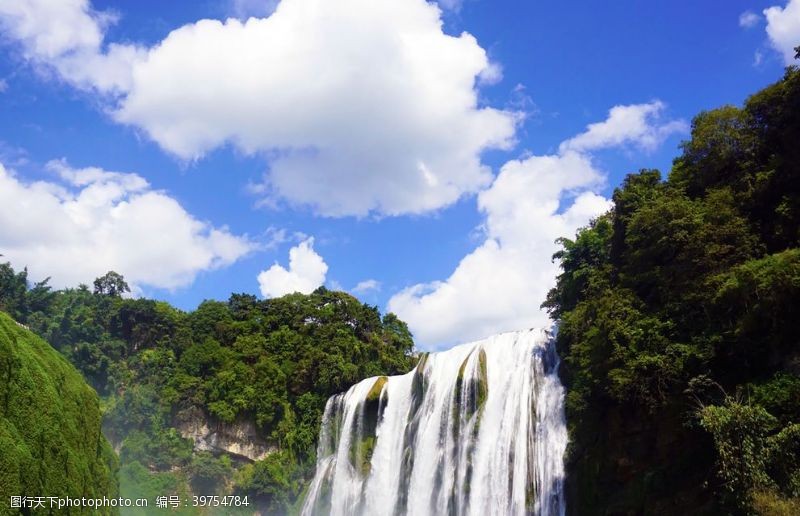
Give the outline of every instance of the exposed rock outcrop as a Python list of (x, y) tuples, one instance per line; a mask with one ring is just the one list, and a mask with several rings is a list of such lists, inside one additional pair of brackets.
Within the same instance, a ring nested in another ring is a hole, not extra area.
[(254, 422), (246, 420), (239, 420), (232, 423), (227, 423), (215, 420), (211, 418), (198, 409), (190, 409), (179, 414), (175, 426), (184, 438), (193, 439), (195, 451), (209, 451), (215, 453), (227, 453), (247, 460), (254, 461), (262, 460), (277, 449), (259, 436)]

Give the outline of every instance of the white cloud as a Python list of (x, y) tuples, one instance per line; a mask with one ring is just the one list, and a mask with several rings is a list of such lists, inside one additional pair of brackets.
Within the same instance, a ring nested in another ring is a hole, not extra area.
[(683, 122), (652, 125), (653, 117), (629, 116), (663, 109), (660, 103), (613, 107), (606, 122), (590, 125), (586, 132), (562, 144), (558, 154), (522, 158), (506, 162), (492, 186), (478, 195), (478, 206), (484, 217), (485, 240), (479, 247), (463, 258), (449, 277), (443, 281), (414, 285), (392, 296), (387, 307), (409, 323), (417, 344), (423, 348), (444, 347), (453, 343), (476, 339), (495, 333), (528, 327), (549, 325), (549, 317), (539, 308), (549, 289), (554, 285), (559, 266), (550, 260), (557, 247), (555, 240), (560, 237), (570, 237), (593, 218), (609, 209), (611, 202), (595, 192), (603, 185), (604, 176), (593, 163), (588, 150), (633, 143), (648, 149), (668, 131), (659, 128), (685, 126)]
[(247, 238), (233, 235), (225, 228), (216, 228), (195, 218), (184, 210), (177, 201), (163, 192), (155, 190), (141, 177), (135, 174), (111, 172), (96, 168), (72, 169), (63, 160), (50, 162), (47, 168), (59, 176), (57, 181), (42, 181), (26, 184), (0, 164), (0, 253), (17, 268), (28, 267), (33, 278), (52, 277), (52, 285), (59, 287), (88, 283), (109, 270), (120, 272), (135, 287), (147, 286), (173, 289), (190, 284), (198, 273), (229, 265), (255, 247)]
[(490, 61), (487, 65), (478, 75), (478, 80), (481, 85), (491, 85), (499, 83), (503, 77), (503, 66), (499, 63), (494, 61)]
[(374, 279), (368, 279), (360, 282), (352, 289), (352, 292), (358, 294), (363, 294), (372, 291), (381, 291), (381, 283)]
[(30, 0), (25, 2), (3, 1), (0, 5), (0, 19), (5, 30), (13, 37), (21, 41), (29, 57), (54, 60), (72, 52), (98, 52), (103, 39), (104, 26), (113, 21), (113, 15), (93, 12), (87, 0), (62, 0), (58, 1), (38, 0)]
[(659, 101), (655, 101), (648, 103), (613, 107), (609, 112), (606, 121), (590, 124), (586, 131), (562, 143), (559, 148), (561, 152), (569, 150), (584, 152), (626, 145), (633, 145), (645, 151), (651, 151), (658, 147), (669, 135), (688, 131), (688, 126), (685, 121), (679, 120), (662, 121), (665, 105)]
[(267, 19), (202, 20), (180, 27), (149, 49), (117, 44), (102, 45), (108, 15), (92, 11), (86, 0), (39, 1), (4, 8), (0, 16), (33, 63), (47, 64), (73, 85), (114, 94), (108, 110), (117, 121), (138, 127), (163, 148), (185, 160), (198, 159), (213, 149), (230, 145), (247, 154), (262, 153), (269, 161), (263, 193), (329, 216), (422, 213), (448, 206), (464, 195), (477, 192), (491, 183), (491, 171), (481, 163), (481, 152), (493, 148), (510, 148), (519, 114), (478, 105), (478, 84), (500, 80), (503, 71), (468, 32), (453, 36), (443, 33), (440, 7), (424, 0), (284, 0)]
[(755, 67), (759, 67), (763, 63), (764, 57), (763, 52), (760, 50), (756, 50), (754, 54), (752, 65)]
[(471, 340), (499, 332), (549, 324), (548, 317), (539, 308), (557, 273), (557, 266), (550, 261), (556, 249), (555, 238), (571, 235), (594, 216), (608, 209), (608, 201), (590, 191), (601, 183), (601, 176), (586, 156), (570, 151), (563, 155), (537, 156), (504, 164), (493, 186), (479, 195), (479, 207), (485, 216), (486, 239), (481, 246), (463, 258), (449, 278), (444, 281), (412, 286), (393, 296), (387, 307), (409, 323), (418, 344), (425, 348), (434, 345), (443, 347), (456, 342)]
[(102, 93), (121, 93), (129, 89), (133, 64), (144, 56), (144, 50), (138, 46), (112, 43), (103, 47), (105, 28), (116, 21), (114, 13), (93, 11), (88, 0), (28, 0), (23, 2), (6, 1), (0, 2), (0, 26), (8, 36), (20, 42), (24, 57), (36, 65), (52, 68), (65, 80), (77, 87), (86, 89), (93, 88)]
[(328, 267), (321, 256), (314, 251), (313, 246), (314, 238), (308, 238), (289, 250), (289, 268), (287, 269), (277, 263), (260, 273), (257, 278), (262, 295), (268, 298), (277, 297), (296, 292), (307, 294), (324, 284)]
[(794, 47), (800, 45), (800, 0), (788, 0), (787, 4), (783, 8), (779, 6), (773, 6), (768, 8), (763, 11), (767, 21), (767, 25), (766, 30), (771, 44), (776, 50), (782, 54), (786, 65), (796, 64)]
[(759, 15), (749, 10), (740, 14), (739, 19), (739, 25), (740, 27), (749, 29), (755, 26), (760, 22), (761, 18)]
[(1, 93), (5, 92), (8, 88), (8, 84), (6, 80), (1, 78), (0, 79), (0, 93)]
[[(119, 121), (141, 127), (165, 149), (183, 158), (196, 158), (228, 142), (246, 153), (271, 152), (270, 167), (265, 179), (269, 192), (294, 204), (309, 205), (320, 214), (334, 216), (352, 215), (420, 213), (448, 206), (464, 194), (476, 191), (491, 182), (491, 171), (480, 163), (480, 153), (487, 148), (508, 146), (514, 133), (515, 114), (478, 106), (475, 84), (479, 78), (497, 78), (499, 72), (470, 34), (452, 37), (443, 33), (438, 8), (421, 0), (396, 1), (384, 0), (284, 0), (270, 18), (220, 22), (205, 20), (176, 29), (135, 68), (133, 86), (114, 115)], [(186, 59), (190, 55), (202, 55), (204, 59)]]

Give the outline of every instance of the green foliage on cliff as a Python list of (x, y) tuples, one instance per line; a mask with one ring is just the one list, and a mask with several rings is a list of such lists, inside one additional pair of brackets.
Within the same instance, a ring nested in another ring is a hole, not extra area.
[[(97, 395), (70, 364), (44, 341), (19, 326), (6, 313), (0, 313), (0, 514), (12, 513), (10, 496), (45, 496), (79, 498), (118, 497), (116, 456), (101, 432), (101, 414)], [(91, 512), (87, 508), (82, 514)]]
[[(122, 277), (112, 272), (95, 281), (93, 291), (86, 286), (54, 292), (45, 283), (29, 286), (26, 272), (17, 273), (7, 264), (0, 264), (0, 304), (64, 354), (103, 396), (105, 406), (104, 431), (120, 448), (124, 491), (159, 496), (191, 488), (200, 495), (214, 491), (246, 493), (266, 511), (282, 512), (291, 506), (313, 472), (317, 436), (326, 399), (366, 377), (407, 372), (413, 366), (413, 341), (406, 325), (393, 314), (381, 315), (376, 308), (362, 303), (348, 294), (320, 289), (310, 295), (294, 294), (262, 301), (250, 295), (233, 294), (227, 302), (206, 301), (189, 314), (160, 301), (121, 298), (129, 288)], [(264, 460), (248, 466), (241, 456), (232, 464), (227, 458), (194, 453), (192, 441), (181, 436), (179, 424), (200, 419), (210, 425), (253, 423), (260, 440), (276, 451)], [(158, 493), (156, 487), (171, 486), (168, 492)]]
[(800, 71), (790, 67), (782, 80), (749, 98), (743, 108), (728, 106), (698, 115), (666, 182), (652, 169), (630, 175), (614, 193), (612, 210), (578, 233), (574, 240), (563, 240), (558, 255), (563, 271), (544, 305), (560, 320), (558, 344), (563, 360), (563, 375), (568, 387), (567, 412), (572, 440), (568, 458), (569, 508), (577, 514), (610, 513), (776, 513), (798, 505), (800, 494), (800, 242)]

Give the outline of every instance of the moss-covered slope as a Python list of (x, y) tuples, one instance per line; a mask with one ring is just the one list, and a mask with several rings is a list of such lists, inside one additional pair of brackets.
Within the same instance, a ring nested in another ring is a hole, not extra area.
[(10, 496), (44, 496), (80, 498), (116, 497), (118, 492), (116, 476), (117, 461), (113, 451), (101, 432), (101, 416), (98, 397), (72, 365), (45, 342), (17, 324), (5, 313), (0, 312), (0, 514), (10, 513)]

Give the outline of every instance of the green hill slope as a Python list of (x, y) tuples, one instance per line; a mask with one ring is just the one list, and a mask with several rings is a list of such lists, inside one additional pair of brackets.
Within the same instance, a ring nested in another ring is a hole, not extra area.
[(29, 331), (19, 326), (5, 313), (0, 312), (0, 514), (11, 513), (10, 500), (12, 496), (45, 496), (79, 498), (116, 497), (118, 492), (116, 476), (117, 461), (113, 451), (101, 432), (101, 415), (97, 395), (73, 366), (49, 345)]

